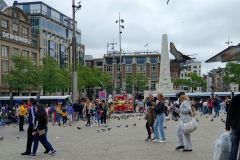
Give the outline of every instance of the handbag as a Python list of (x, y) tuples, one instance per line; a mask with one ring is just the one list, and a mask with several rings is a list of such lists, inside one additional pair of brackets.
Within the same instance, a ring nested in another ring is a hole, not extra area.
[(43, 130), (38, 130), (39, 137), (40, 136), (41, 136), (45, 134), (46, 134), (46, 129), (41, 129)]
[(231, 151), (231, 144), (232, 146), (231, 136), (229, 132), (226, 132), (222, 134), (221, 135), (216, 142), (214, 149), (214, 153), (213, 160), (224, 160), (228, 159), (229, 155)]
[(185, 134), (189, 134), (193, 132), (197, 129), (197, 122), (195, 118), (192, 118), (190, 122), (184, 123), (185, 122), (181, 121), (181, 128), (184, 133)]

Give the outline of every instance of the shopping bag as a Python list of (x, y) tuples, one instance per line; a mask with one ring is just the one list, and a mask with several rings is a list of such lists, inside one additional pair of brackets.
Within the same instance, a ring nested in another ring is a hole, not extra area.
[(181, 121), (181, 128), (184, 133), (185, 134), (189, 134), (193, 132), (197, 129), (197, 122), (195, 118), (192, 118), (190, 122), (184, 123), (185, 122)]
[(227, 160), (231, 151), (231, 145), (232, 145), (230, 133), (228, 132), (226, 132), (222, 134), (221, 135), (217, 140), (215, 145), (214, 154), (213, 160)]

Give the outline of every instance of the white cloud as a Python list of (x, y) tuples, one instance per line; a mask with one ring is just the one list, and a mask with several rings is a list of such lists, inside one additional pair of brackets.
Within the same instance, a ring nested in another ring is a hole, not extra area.
[[(96, 57), (102, 57), (106, 52), (106, 44), (114, 39), (118, 42), (118, 26), (115, 24), (119, 11), (125, 20), (125, 28), (123, 32), (123, 50), (129, 51), (138, 50), (144, 50), (144, 44), (149, 43), (149, 50), (161, 50), (161, 36), (163, 33), (167, 33), (170, 41), (174, 42), (178, 49), (182, 52), (188, 54), (199, 54), (195, 56), (199, 60), (204, 61), (223, 50), (228, 46), (225, 43), (229, 35), (234, 45), (238, 44), (240, 40), (239, 32), (240, 24), (238, 20), (240, 13), (239, 7), (240, 5), (240, 0), (200, 0), (170, 0), (169, 5), (166, 5), (167, 0), (82, 0), (82, 9), (77, 13), (78, 27), (82, 30), (83, 36), (83, 42), (86, 46), (86, 54), (90, 54)], [(71, 0), (42, 0), (46, 3), (67, 15), (71, 16)], [(203, 66), (203, 73), (208, 70), (204, 64)], [(15, 0), (6, 0), (9, 5)], [(208, 65), (217, 68), (218, 65), (210, 65)], [(19, 2), (23, 2), (23, 0), (19, 0)]]

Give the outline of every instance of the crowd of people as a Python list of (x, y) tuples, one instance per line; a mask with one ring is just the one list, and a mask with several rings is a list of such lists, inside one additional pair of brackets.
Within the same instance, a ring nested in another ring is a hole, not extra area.
[[(161, 143), (166, 143), (166, 135), (164, 129), (164, 123), (166, 118), (165, 117), (169, 115), (169, 110), (176, 112), (179, 116), (181, 120), (181, 122), (186, 123), (190, 122), (192, 119), (192, 109), (188, 96), (187, 96), (183, 93), (182, 92), (179, 96), (179, 105), (177, 106), (173, 106), (169, 109), (166, 105), (164, 96), (162, 94), (158, 94), (156, 99), (154, 99), (153, 95), (150, 94), (148, 98), (147, 105), (147, 111), (145, 119), (146, 119), (146, 127), (148, 138), (147, 136), (146, 142)], [(177, 135), (179, 140), (179, 144), (176, 148), (176, 150), (183, 149), (184, 152), (191, 152), (192, 150), (192, 145), (191, 140), (190, 133), (184, 133), (182, 130), (182, 125), (180, 122), (177, 127)], [(153, 139), (151, 135), (152, 133), (154, 134), (154, 138)]]
[[(46, 150), (44, 153), (48, 153), (51, 155), (55, 155), (56, 151), (48, 140), (47, 135), (48, 128), (47, 126), (49, 122), (63, 127), (70, 126), (81, 120), (86, 122), (85, 127), (91, 127), (95, 126), (106, 127), (111, 118), (111, 114), (115, 111), (112, 103), (107, 103), (103, 100), (98, 99), (92, 100), (86, 99), (82, 99), (72, 104), (64, 104), (60, 102), (53, 104), (37, 104), (34, 99), (30, 99), (28, 103), (24, 102), (16, 103), (14, 107), (6, 105), (0, 108), (0, 126), (6, 123), (18, 123), (20, 132), (24, 132), (24, 123), (28, 122), (27, 137), (27, 144), (26, 151), (21, 154), (24, 155), (36, 156), (39, 140)], [(149, 95), (145, 102), (139, 99), (136, 104), (140, 104), (138, 111), (141, 112), (145, 112), (145, 115), (147, 135), (146, 142), (161, 143), (167, 143), (167, 137), (164, 126), (165, 120), (170, 120), (170, 114), (172, 114), (172, 120), (179, 121), (178, 125), (176, 127), (176, 134), (178, 138), (178, 144), (175, 150), (183, 150), (183, 152), (192, 152), (191, 132), (186, 132), (182, 129), (183, 125), (191, 122), (194, 118), (194, 114), (197, 110), (202, 115), (210, 115), (214, 118), (218, 117), (220, 112), (227, 114), (226, 126), (226, 130), (231, 132), (232, 138), (234, 142), (232, 146), (231, 156), (230, 160), (234, 160), (235, 155), (236, 156), (239, 144), (239, 129), (240, 131), (239, 121), (240, 113), (235, 113), (240, 111), (238, 106), (239, 98), (234, 98), (231, 102), (231, 98), (222, 98), (215, 96), (212, 98), (196, 100), (190, 100), (188, 96), (184, 92), (180, 92), (177, 96), (178, 100), (174, 101), (167, 100), (162, 94), (158, 94), (157, 97), (153, 97), (153, 95)]]

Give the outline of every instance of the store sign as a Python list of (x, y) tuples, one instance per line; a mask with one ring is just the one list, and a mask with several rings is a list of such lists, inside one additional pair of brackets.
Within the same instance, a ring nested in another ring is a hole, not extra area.
[(10, 34), (12, 33), (2, 32), (2, 37), (8, 39), (12, 40), (26, 44), (31, 45), (31, 40), (26, 38), (21, 37), (16, 35)]

